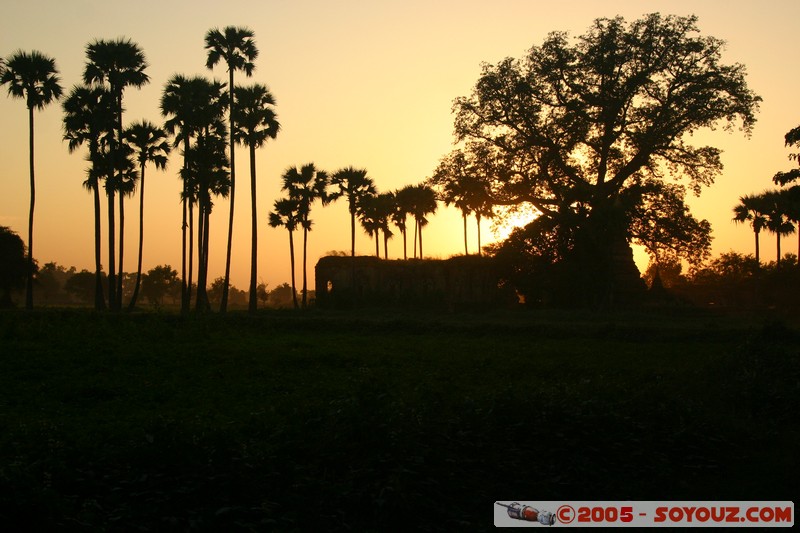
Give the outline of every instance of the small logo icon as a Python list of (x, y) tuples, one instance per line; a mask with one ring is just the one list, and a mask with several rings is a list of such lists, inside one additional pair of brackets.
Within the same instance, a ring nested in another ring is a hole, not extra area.
[(546, 511), (541, 511), (535, 508), (515, 502), (507, 504), (496, 502), (496, 504), (506, 508), (509, 517), (520, 520), (534, 522), (538, 522), (543, 525), (554, 525), (556, 518), (553, 513)]

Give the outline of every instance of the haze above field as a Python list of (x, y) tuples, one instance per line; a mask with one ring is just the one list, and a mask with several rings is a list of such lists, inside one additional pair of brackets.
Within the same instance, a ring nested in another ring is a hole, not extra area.
[[(594, 2), (584, 1), (553, 5), (526, 1), (358, 2), (159, 2), (145, 1), (125, 10), (114, 6), (121, 3), (36, 1), (7, 3), (0, 24), (0, 56), (6, 57), (16, 50), (38, 50), (55, 58), (65, 91), (81, 80), (87, 43), (95, 39), (131, 38), (145, 51), (151, 83), (140, 90), (126, 90), (124, 122), (145, 118), (160, 123), (159, 100), (165, 81), (175, 73), (198, 74), (225, 80), (224, 66), (208, 72), (203, 37), (209, 28), (231, 25), (251, 27), (260, 53), (253, 78), (237, 77), (239, 85), (256, 81), (268, 85), (276, 98), (282, 133), (258, 153), (260, 227), (259, 274), (272, 287), (290, 279), (286, 231), (267, 227), (266, 214), (279, 193), (279, 177), (286, 167), (312, 162), (329, 172), (350, 165), (366, 168), (381, 190), (392, 190), (429, 177), (440, 158), (452, 149), (452, 100), (470, 93), (484, 61), (494, 63), (507, 56), (519, 57), (551, 31), (564, 30), (580, 36), (596, 18), (621, 15), (630, 21), (650, 12), (698, 16), (702, 33), (728, 41), (724, 62), (747, 65), (749, 86), (764, 99), (752, 138), (721, 131), (700, 134), (694, 142), (722, 147), (725, 169), (715, 185), (690, 202), (697, 217), (712, 221), (715, 254), (732, 249), (751, 254), (752, 231), (729, 221), (739, 196), (771, 187), (771, 175), (790, 166), (782, 135), (799, 124), (796, 88), (800, 83), (794, 40), (800, 5), (793, 1), (758, 3), (742, 1)], [(69, 154), (61, 138), (61, 105), (52, 105), (36, 115), (37, 198), (35, 255), (40, 263), (51, 261), (92, 270), (92, 200), (81, 184), (85, 178), (83, 154)], [(27, 113), (23, 102), (2, 96), (0, 102), (0, 222), (25, 237), (28, 205)], [(163, 263), (180, 264), (179, 155), (174, 155), (165, 172), (148, 172), (144, 270)], [(349, 249), (348, 215), (344, 202), (327, 207), (315, 206), (309, 245), (310, 264), (327, 251)], [(249, 247), (248, 180), (239, 178), (231, 282), (241, 289), (247, 286)], [(463, 251), (460, 215), (453, 209), (441, 209), (426, 229), (426, 253), (444, 257)], [(212, 216), (210, 279), (223, 274), (228, 203), (220, 199)], [(135, 243), (138, 215), (132, 206), (126, 221), (126, 242)], [(248, 175), (247, 150), (237, 150), (237, 176)], [(357, 250), (367, 255), (372, 249), (366, 235), (358, 233)], [(400, 238), (390, 242), (390, 257), (403, 257)], [(135, 270), (135, 260), (130, 254), (124, 268)], [(641, 270), (647, 262), (642, 254), (636, 258)], [(476, 244), (475, 227), (471, 227), (471, 245)]]

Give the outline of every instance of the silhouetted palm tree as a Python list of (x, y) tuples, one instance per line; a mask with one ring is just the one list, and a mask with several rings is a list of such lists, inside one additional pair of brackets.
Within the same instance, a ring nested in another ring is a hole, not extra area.
[(755, 255), (756, 263), (760, 265), (760, 256), (759, 235), (762, 229), (766, 228), (767, 220), (766, 212), (768, 208), (764, 200), (763, 195), (746, 195), (739, 198), (740, 203), (733, 208), (734, 216), (733, 221), (737, 223), (749, 222), (755, 234)]
[(281, 227), (286, 227), (289, 233), (290, 260), (291, 266), (291, 277), (293, 304), (295, 309), (299, 308), (297, 297), (295, 273), (295, 257), (294, 250), (293, 233), (301, 221), (299, 214), (299, 204), (298, 200), (290, 198), (275, 200), (273, 210), (269, 215), (269, 225), (274, 228)]
[(230, 264), (234, 214), (235, 186), (234, 125), (235, 95), (234, 72), (241, 69), (249, 78), (256, 67), (253, 62), (257, 57), (258, 52), (253, 39), (254, 35), (251, 29), (228, 26), (221, 31), (216, 28), (208, 31), (205, 37), (205, 48), (208, 52), (206, 65), (210, 70), (222, 60), (227, 64), (229, 76), (229, 86), (230, 150), (230, 173), (231, 177), (230, 196), (230, 211), (225, 275), (220, 310), (223, 314), (227, 310), (228, 293), (230, 282)]
[(378, 227), (383, 234), (384, 246), (384, 259), (388, 259), (388, 241), (393, 235), (389, 227), (393, 214), (396, 210), (396, 199), (393, 192), (379, 193), (375, 198), (375, 214)]
[(779, 267), (781, 260), (781, 238), (794, 232), (796, 228), (788, 218), (787, 213), (786, 197), (781, 194), (781, 191), (769, 191), (763, 194), (763, 198), (766, 206), (766, 210), (765, 214), (767, 219), (765, 226), (768, 230), (776, 235), (777, 249), (777, 259), (776, 263)]
[(292, 167), (286, 170), (282, 177), (283, 183), (282, 190), (287, 191), (290, 198), (298, 201), (298, 212), (303, 233), (303, 274), (302, 307), (307, 308), (307, 237), (312, 225), (310, 218), (309, 220), (311, 206), (315, 200), (319, 199), (326, 202), (328, 198), (327, 193), (327, 188), (329, 180), (326, 172), (317, 169), (312, 162), (300, 168)]
[(355, 257), (355, 222), (357, 214), (359, 202), (364, 198), (376, 194), (376, 189), (373, 180), (367, 176), (367, 171), (364, 169), (356, 169), (351, 166), (339, 170), (331, 176), (331, 183), (336, 189), (329, 195), (329, 200), (334, 201), (341, 197), (347, 198), (351, 225), (351, 257)]
[(379, 247), (379, 238), (380, 228), (379, 213), (377, 195), (373, 194), (364, 196), (359, 200), (357, 210), (357, 216), (361, 225), (364, 230), (375, 242), (375, 256), (380, 258)]
[(139, 236), (137, 271), (135, 286), (128, 308), (132, 311), (135, 307), (140, 287), (141, 279), (143, 248), (143, 231), (145, 187), (145, 170), (147, 162), (152, 162), (157, 168), (164, 169), (170, 152), (170, 147), (166, 140), (166, 132), (145, 119), (128, 126), (124, 132), (124, 138), (135, 153), (135, 157), (139, 164), (140, 187)]
[(403, 256), (406, 261), (407, 259), (407, 223), (406, 225), (407, 216), (413, 212), (414, 202), (414, 193), (413, 186), (409, 185), (400, 189), (395, 192), (395, 211), (392, 216), (392, 220), (401, 232), (403, 236)]
[(120, 311), (122, 300), (122, 283), (124, 236), (120, 231), (120, 249), (119, 276), (115, 273), (114, 209), (115, 182), (122, 186), (123, 180), (121, 176), (125, 169), (127, 157), (122, 143), (123, 131), (122, 121), (123, 107), (123, 92), (128, 86), (139, 88), (149, 82), (149, 77), (143, 72), (147, 66), (144, 54), (137, 44), (128, 39), (121, 38), (109, 41), (97, 40), (89, 44), (86, 49), (87, 59), (83, 77), (84, 83), (107, 86), (114, 102), (114, 123), (116, 131), (111, 147), (114, 172), (118, 175), (115, 180), (106, 179), (106, 189), (109, 196), (109, 307)]
[(423, 259), (423, 248), (422, 229), (428, 222), (426, 215), (435, 213), (437, 208), (436, 193), (429, 185), (424, 183), (415, 186), (411, 186), (408, 194), (413, 207), (410, 212), (415, 217), (415, 241), (418, 234), (419, 242), (419, 258)]
[[(54, 60), (37, 51), (28, 52), (18, 51), (8, 58), (0, 76), (0, 85), (8, 84), (8, 95), (17, 98), (24, 98), (28, 109), (29, 121), (29, 162), (30, 196), (28, 230), (27, 258), (30, 265), (33, 265), (33, 236), (35, 196), (34, 147), (34, 109), (42, 109), (51, 102), (60, 98), (62, 94), (62, 89)], [(31, 309), (33, 305), (33, 269), (29, 268), (26, 283), (26, 308)]]
[(233, 123), (235, 127), (233, 137), (237, 142), (250, 147), (251, 220), (251, 264), (249, 294), (249, 310), (252, 314), (257, 308), (257, 225), (256, 184), (256, 168), (255, 151), (265, 143), (267, 139), (275, 139), (280, 129), (280, 125), (274, 110), (275, 100), (266, 86), (258, 84), (248, 87), (237, 87), (235, 90), (237, 105), (233, 112)]
[(103, 166), (104, 157), (101, 152), (103, 146), (108, 147), (108, 137), (114, 134), (111, 130), (113, 113), (111, 97), (107, 90), (101, 87), (75, 86), (63, 103), (64, 117), (64, 140), (68, 140), (70, 154), (84, 144), (88, 142), (90, 167), (83, 185), (93, 193), (94, 207), (95, 289), (95, 310), (105, 310), (105, 301), (103, 291), (103, 279), (101, 261), (101, 223), (99, 185), (99, 180), (107, 174)]

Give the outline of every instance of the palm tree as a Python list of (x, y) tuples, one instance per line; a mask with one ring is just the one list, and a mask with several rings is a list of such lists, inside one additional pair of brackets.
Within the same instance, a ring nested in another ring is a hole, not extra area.
[(139, 88), (149, 82), (149, 77), (143, 72), (147, 66), (144, 54), (138, 46), (129, 39), (120, 38), (111, 41), (96, 40), (88, 45), (86, 50), (87, 58), (83, 77), (84, 83), (106, 86), (113, 98), (114, 110), (114, 125), (116, 130), (111, 146), (113, 165), (113, 171), (118, 177), (113, 181), (106, 180), (106, 188), (109, 199), (109, 307), (120, 311), (122, 300), (122, 282), (124, 235), (120, 230), (120, 248), (119, 277), (116, 273), (114, 231), (115, 223), (114, 208), (115, 182), (122, 185), (123, 179), (121, 175), (125, 169), (127, 159), (122, 142), (123, 136), (122, 116), (123, 112), (123, 94), (126, 87)]
[(414, 193), (413, 186), (409, 185), (395, 191), (395, 211), (392, 217), (394, 223), (402, 233), (403, 237), (403, 252), (404, 260), (408, 260), (407, 253), (407, 226), (406, 224), (407, 216), (413, 212), (414, 204)]
[(135, 308), (141, 281), (142, 260), (143, 252), (143, 231), (145, 187), (145, 170), (147, 162), (152, 162), (156, 167), (163, 170), (166, 166), (168, 156), (170, 152), (170, 147), (166, 140), (166, 132), (148, 121), (143, 120), (130, 125), (124, 132), (124, 138), (135, 152), (136, 159), (139, 164), (140, 188), (139, 231), (139, 242), (136, 280), (133, 293), (128, 307), (129, 311)]
[(356, 169), (351, 166), (339, 170), (331, 176), (331, 184), (335, 186), (338, 190), (334, 190), (329, 198), (332, 202), (341, 197), (346, 197), (348, 201), (348, 207), (350, 215), (351, 229), (351, 257), (355, 257), (355, 223), (359, 202), (369, 196), (376, 194), (376, 189), (373, 180), (367, 176), (367, 171), (364, 169)]
[(418, 234), (419, 240), (419, 258), (423, 259), (423, 248), (422, 229), (428, 222), (426, 215), (435, 213), (437, 208), (436, 193), (429, 185), (423, 183), (418, 185), (409, 187), (409, 201), (412, 205), (411, 213), (415, 219), (415, 241)]
[(113, 134), (109, 129), (112, 113), (110, 94), (102, 87), (75, 86), (63, 103), (64, 117), (64, 140), (68, 141), (68, 148), (71, 154), (86, 142), (89, 147), (89, 159), (91, 166), (88, 170), (88, 176), (83, 185), (93, 193), (94, 201), (95, 295), (95, 310), (105, 310), (105, 304), (101, 260), (101, 225), (99, 181), (105, 174), (101, 151), (108, 143), (108, 136)]
[[(787, 189), (783, 189), (780, 193), (784, 196), (783, 203), (786, 217), (800, 229), (800, 185), (795, 185)], [(800, 231), (798, 231), (798, 257), (800, 257)]]
[(275, 101), (272, 95), (266, 86), (258, 84), (248, 87), (236, 87), (235, 92), (235, 98), (238, 103), (232, 114), (234, 127), (233, 138), (241, 144), (249, 146), (250, 150), (251, 219), (251, 265), (249, 295), (249, 312), (254, 313), (257, 309), (257, 225), (256, 186), (256, 170), (255, 151), (265, 143), (267, 139), (275, 139), (280, 129), (280, 125), (273, 108)]
[[(208, 104), (212, 95), (221, 93), (224, 85), (217, 82), (210, 82), (205, 78), (197, 76), (191, 78), (176, 74), (166, 83), (161, 99), (161, 115), (166, 117), (165, 130), (174, 137), (173, 148), (182, 147), (183, 163), (180, 175), (183, 182), (183, 188), (181, 194), (182, 210), (181, 310), (184, 314), (189, 311), (191, 299), (192, 280), (193, 234), (193, 207), (197, 192), (190, 189), (192, 182), (189, 170), (192, 137), (196, 137), (202, 127), (199, 114), (195, 111)], [(190, 232), (187, 239), (187, 228)]]
[(756, 263), (760, 265), (760, 256), (759, 235), (762, 229), (766, 228), (767, 220), (766, 212), (767, 206), (762, 195), (746, 195), (739, 198), (739, 204), (734, 207), (734, 215), (733, 222), (738, 223), (750, 222), (755, 235), (755, 255)]
[[(190, 190), (197, 194), (193, 200), (198, 204), (198, 272), (196, 311), (203, 312), (210, 310), (210, 304), (206, 287), (208, 280), (210, 217), (213, 206), (212, 196), (227, 197), (231, 188), (228, 170), (228, 161), (225, 151), (227, 131), (222, 120), (223, 106), (219, 105), (215, 113), (212, 101), (206, 112), (209, 122), (200, 130), (195, 144), (191, 151), (189, 169)], [(202, 108), (198, 111), (201, 116), (205, 112)]]
[(235, 95), (234, 72), (241, 69), (249, 78), (256, 67), (253, 62), (257, 57), (258, 51), (253, 40), (254, 34), (250, 29), (228, 26), (221, 31), (216, 28), (208, 31), (205, 37), (205, 48), (208, 52), (206, 66), (210, 70), (222, 60), (227, 64), (229, 76), (229, 85), (230, 153), (230, 208), (226, 262), (226, 267), (220, 311), (224, 313), (227, 308), (228, 293), (230, 281), (230, 264), (233, 228), (235, 191), (234, 123)]
[(290, 197), (298, 202), (298, 213), (303, 231), (303, 275), (302, 306), (304, 310), (307, 306), (307, 238), (313, 222), (309, 219), (311, 206), (315, 200), (320, 199), (324, 202), (328, 202), (327, 189), (329, 179), (327, 173), (317, 169), (313, 163), (309, 163), (300, 168), (294, 167), (287, 169), (282, 176), (283, 183), (282, 190), (287, 191)]
[(776, 235), (777, 247), (777, 257), (776, 264), (780, 267), (781, 257), (781, 238), (794, 232), (795, 228), (787, 215), (786, 196), (782, 195), (780, 191), (768, 191), (762, 195), (766, 206), (766, 210), (765, 214), (767, 219), (765, 226), (768, 230)]
[[(13, 97), (25, 99), (29, 117), (29, 164), (30, 196), (28, 230), (27, 258), (29, 265), (33, 265), (33, 236), (35, 196), (34, 147), (34, 109), (40, 110), (53, 101), (59, 99), (62, 94), (62, 89), (54, 60), (37, 51), (29, 52), (19, 51), (9, 57), (0, 77), (0, 85), (8, 84), (8, 94)], [(29, 267), (26, 283), (26, 309), (33, 309), (33, 269)]]
[(394, 193), (389, 192), (378, 194), (375, 198), (375, 210), (376, 220), (379, 230), (383, 233), (384, 241), (384, 259), (388, 259), (388, 241), (393, 235), (389, 227), (392, 217), (396, 210), (396, 199)]
[(372, 239), (373, 237), (375, 241), (375, 256), (380, 258), (379, 245), (379, 235), (381, 227), (377, 195), (374, 194), (362, 197), (359, 201), (357, 209), (357, 215), (362, 227)]
[(274, 228), (283, 226), (286, 227), (289, 233), (290, 258), (291, 268), (291, 276), (293, 303), (295, 309), (299, 308), (297, 297), (295, 273), (295, 257), (294, 250), (293, 233), (301, 221), (299, 214), (299, 201), (290, 197), (274, 201), (274, 209), (269, 215), (269, 225)]

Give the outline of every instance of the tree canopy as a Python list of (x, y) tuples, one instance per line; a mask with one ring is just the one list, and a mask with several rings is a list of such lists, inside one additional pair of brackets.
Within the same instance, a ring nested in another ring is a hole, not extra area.
[(560, 231), (579, 229), (579, 239), (587, 248), (584, 258), (593, 263), (614, 264), (607, 250), (618, 249), (623, 239), (644, 244), (656, 260), (663, 250), (687, 259), (702, 257), (707, 252), (710, 235), (709, 222), (694, 220), (683, 200), (687, 189), (698, 195), (703, 187), (712, 184), (723, 168), (719, 148), (692, 145), (691, 135), (702, 129), (721, 127), (729, 131), (737, 126), (749, 136), (761, 98), (747, 87), (745, 67), (740, 64), (727, 65), (722, 62), (723, 40), (699, 35), (696, 17), (649, 15), (629, 23), (620, 17), (598, 19), (584, 34), (574, 38), (563, 32), (554, 32), (520, 59), (507, 58), (494, 65), (486, 63), (471, 95), (454, 101), (456, 141), (481, 148), (495, 167), (490, 193), (494, 205), (533, 205), (538, 214), (557, 223), (536, 225), (537, 230)]

